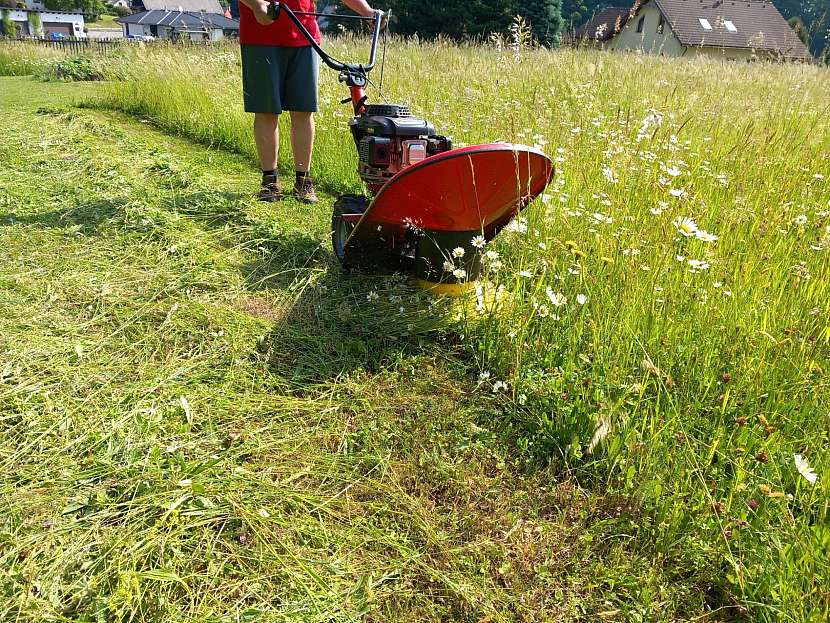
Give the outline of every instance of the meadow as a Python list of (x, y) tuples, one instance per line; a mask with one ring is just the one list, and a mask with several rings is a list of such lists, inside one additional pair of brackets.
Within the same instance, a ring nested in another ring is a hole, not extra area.
[[(316, 208), (259, 206), (249, 196), (257, 187), (251, 121), (242, 110), (237, 48), (132, 47), (91, 60), (105, 83), (65, 85), (30, 77), (0, 79), (8, 108), (0, 151), (6, 173), (0, 183), (3, 258), (0, 411), (2, 620), (77, 621), (344, 621), (359, 620), (560, 621), (825, 621), (830, 615), (830, 295), (830, 70), (821, 67), (611, 55), (600, 51), (391, 41), (381, 94), (410, 107), (460, 144), (504, 140), (543, 147), (557, 165), (554, 183), (486, 249), (486, 274), (461, 301), (427, 296), (396, 275), (342, 275), (328, 248), (328, 212), (337, 193), (361, 191), (337, 75), (323, 71), (314, 174), (326, 198)], [(37, 47), (0, 45), (0, 74), (54, 76), (53, 63)], [(344, 37), (327, 42), (336, 56), (361, 57), (366, 42)], [(39, 125), (63, 137), (46, 150)], [(285, 139), (280, 169), (293, 171)], [(37, 94), (37, 110), (19, 104)]]

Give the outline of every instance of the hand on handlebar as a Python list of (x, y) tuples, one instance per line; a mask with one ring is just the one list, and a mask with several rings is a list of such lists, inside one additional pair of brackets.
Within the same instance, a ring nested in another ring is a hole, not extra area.
[(389, 14), (390, 13), (378, 10), (375, 10), (375, 17), (381, 19), (381, 26), (380, 31), (383, 32), (388, 28), (389, 24)]
[(266, 26), (272, 24), (274, 20), (269, 11), (271, 4), (268, 0), (253, 0), (251, 8), (254, 14), (256, 21), (261, 25)]

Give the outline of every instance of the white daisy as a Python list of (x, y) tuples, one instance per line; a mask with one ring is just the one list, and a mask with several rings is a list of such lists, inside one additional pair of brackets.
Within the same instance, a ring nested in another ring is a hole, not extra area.
[(482, 235), (478, 235), (472, 239), (471, 244), (473, 247), (481, 249), (486, 245), (486, 240)]
[(678, 217), (673, 222), (673, 224), (681, 235), (688, 237), (695, 236), (698, 231), (698, 227), (695, 221), (688, 217)]
[(556, 307), (561, 307), (567, 303), (567, 298), (561, 293), (554, 293), (549, 286), (546, 290), (547, 296), (551, 303)]
[(719, 238), (718, 236), (703, 230), (697, 230), (694, 235), (697, 239), (706, 242), (716, 242)]
[(452, 253), (453, 257), (460, 258), (464, 256), (465, 254), (465, 249), (462, 247), (457, 247), (453, 249)]
[(579, 305), (585, 305), (587, 301), (588, 300), (586, 295), (581, 293), (576, 296), (576, 300)]
[(794, 462), (799, 473), (812, 485), (814, 485), (818, 478), (818, 476), (808, 462), (803, 458), (801, 454), (794, 454)]

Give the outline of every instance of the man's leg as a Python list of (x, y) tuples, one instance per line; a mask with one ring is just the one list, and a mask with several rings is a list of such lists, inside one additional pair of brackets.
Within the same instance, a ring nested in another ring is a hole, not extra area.
[(277, 201), (282, 198), (277, 180), (278, 128), (279, 114), (283, 111), (281, 103), (282, 95), (281, 89), (283, 70), (279, 49), (275, 47), (252, 45), (241, 45), (241, 53), (244, 108), (246, 112), (254, 113), (254, 138), (263, 174), (259, 198), (264, 201)]
[(294, 158), (296, 172), (301, 173), (309, 173), (315, 134), (315, 126), (313, 113), (290, 111), (291, 127), (291, 141)]
[(278, 183), (277, 168), (279, 139), (278, 128), (279, 115), (271, 113), (255, 113), (254, 124), (254, 133), (255, 141), (262, 171), (262, 180), (259, 195), (260, 200), (272, 202), (281, 200), (283, 196)]
[(277, 167), (279, 138), (278, 135), (278, 125), (279, 115), (268, 113), (255, 113), (254, 124), (254, 132), (256, 145), (262, 171), (274, 171)]
[(310, 112), (303, 112), (291, 111), (291, 140), (294, 157), (296, 175), (295, 188), (295, 195), (302, 201), (309, 203), (316, 203), (318, 199), (309, 173), (312, 155), (315, 132), (314, 114)]

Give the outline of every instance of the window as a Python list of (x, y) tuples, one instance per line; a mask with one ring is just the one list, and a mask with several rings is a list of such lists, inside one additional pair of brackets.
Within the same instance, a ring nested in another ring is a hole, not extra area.
[(726, 20), (725, 19), (723, 23), (727, 31), (734, 33), (737, 32), (737, 29), (732, 21)]
[(659, 34), (663, 34), (664, 32), (665, 19), (663, 15), (661, 13), (659, 19), (659, 20), (657, 28), (657, 33)]
[(711, 31), (712, 27), (708, 19), (703, 18), (699, 18), (699, 21), (703, 29)]
[(644, 28), (645, 15), (641, 17), (637, 25), (637, 33), (642, 33)]

